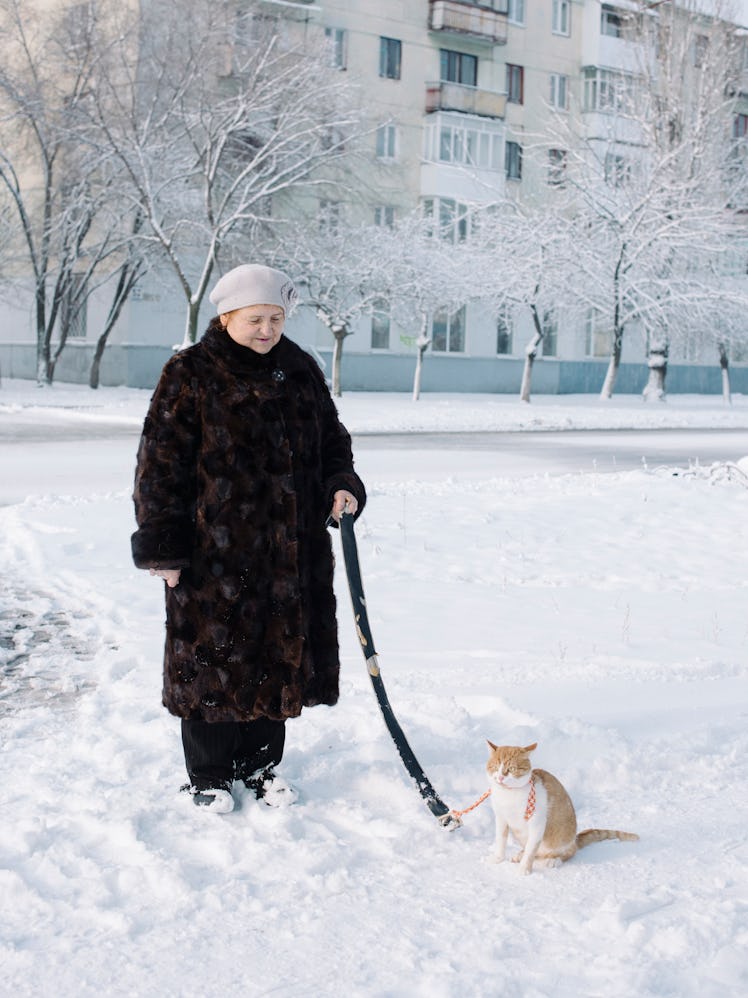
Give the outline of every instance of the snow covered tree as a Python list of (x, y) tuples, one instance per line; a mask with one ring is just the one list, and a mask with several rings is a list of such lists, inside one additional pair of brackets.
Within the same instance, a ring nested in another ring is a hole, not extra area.
[(302, 303), (314, 309), (317, 316), (333, 335), (332, 392), (337, 398), (342, 395), (341, 367), (344, 343), (362, 317), (371, 313), (379, 301), (389, 296), (396, 261), (396, 245), (386, 228), (373, 225), (343, 225), (336, 212), (335, 217), (327, 215), (312, 221), (308, 219), (289, 227), (288, 233), (272, 257), (278, 265), (288, 271), (302, 291)]
[[(57, 359), (65, 345), (70, 321), (83, 306), (96, 283), (105, 279), (119, 252), (119, 205), (112, 192), (117, 186), (112, 161), (93, 143), (84, 110), (108, 42), (90, 4), (52, 11), (32, 0), (0, 0), (0, 28), (4, 41), (4, 55), (0, 71), (0, 119), (4, 135), (0, 151), (0, 181), (16, 221), (8, 276), (23, 288), (32, 279), (37, 356), (37, 379), (40, 384), (51, 383)], [(54, 330), (60, 333), (53, 349)]]
[(356, 98), (345, 76), (332, 68), (322, 38), (318, 47), (310, 37), (293, 35), (293, 26), (280, 17), (269, 16), (267, 5), (251, 2), (240, 4), (223, 0), (208, 5), (194, 0), (178, 6), (164, 0), (154, 0), (140, 8), (138, 59), (132, 60), (127, 46), (121, 46), (119, 62), (111, 65), (109, 79), (94, 93), (93, 108), (109, 149), (122, 164), (129, 180), (123, 195), (132, 200), (132, 213), (143, 217), (142, 238), (156, 244), (181, 289), (186, 305), (184, 344), (195, 341), (199, 310), (219, 260), (227, 266), (248, 258), (264, 224), (272, 224), (291, 194), (338, 190), (344, 183), (344, 165), (353, 150), (359, 120)]
[(574, 115), (556, 115), (550, 144), (564, 155), (562, 183), (574, 205), (569, 214), (576, 255), (576, 293), (579, 301), (606, 318), (612, 333), (609, 363), (600, 397), (611, 398), (620, 364), (625, 330), (636, 324), (660, 353), (678, 337), (695, 309), (709, 304), (719, 310), (724, 299), (719, 288), (694, 279), (695, 273), (717, 273), (709, 261), (723, 256), (735, 237), (735, 204), (745, 204), (745, 171), (735, 170), (730, 135), (740, 68), (738, 42), (732, 27), (715, 17), (708, 18), (681, 5), (658, 5), (657, 16), (630, 14), (626, 29), (637, 58), (628, 71), (591, 70), (585, 79), (581, 107)]
[[(430, 348), (431, 352), (461, 349), (464, 330), (460, 316), (467, 305), (481, 297), (482, 289), (476, 263), (476, 247), (470, 238), (475, 216), (468, 206), (455, 206), (454, 212), (442, 202), (439, 206), (439, 216), (435, 218), (433, 202), (426, 198), (425, 211), (418, 210), (404, 217), (386, 233), (389, 249), (387, 257), (392, 274), (388, 298), (391, 307), (396, 312), (399, 324), (409, 326), (417, 330), (414, 342), (416, 352), (412, 395), (414, 402), (420, 399), (424, 359)], [(449, 336), (443, 326), (448, 323), (450, 327)], [(451, 329), (455, 325), (456, 338)]]
[(533, 366), (546, 334), (549, 317), (558, 315), (568, 303), (569, 271), (573, 265), (573, 248), (569, 240), (569, 228), (566, 217), (566, 201), (557, 199), (541, 202), (530, 198), (522, 202), (506, 201), (485, 206), (480, 211), (479, 242), (480, 275), (478, 281), (483, 290), (483, 296), (497, 311), (508, 308), (529, 310), (533, 325), (533, 332), (525, 348), (525, 358), (520, 389), (520, 400), (530, 403)]

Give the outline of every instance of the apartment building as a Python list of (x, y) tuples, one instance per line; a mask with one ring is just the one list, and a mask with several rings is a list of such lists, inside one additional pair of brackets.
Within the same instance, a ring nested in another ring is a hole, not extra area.
[[(465, 239), (470, 220), (464, 206), (503, 200), (552, 197), (565, 166), (566, 150), (549, 145), (548, 137), (559, 115), (581, 115), (587, 132), (606, 136), (605, 169), (613, 182), (625, 175), (636, 143), (631, 123), (618, 124), (619, 152), (609, 139), (619, 96), (642, 70), (642, 48), (627, 29), (632, 17), (656, 17), (659, 4), (628, 0), (385, 0), (262, 0), (260, 8), (289, 22), (294, 32), (327, 39), (335, 66), (358, 79), (372, 123), (369, 154), (377, 195), (339, 206), (345, 217), (382, 226), (419, 207), (454, 226), (454, 239)], [(532, 316), (524, 309), (496, 311), (475, 302), (451, 314), (432, 315), (432, 343), (424, 369), (423, 390), (518, 392), (526, 347), (533, 334)], [(149, 386), (174, 343), (181, 339), (182, 306), (158, 281), (147, 279), (136, 290), (111, 338), (105, 379)], [(610, 347), (608, 330), (595, 327), (594, 317), (558, 313), (549, 316), (534, 375), (534, 390), (540, 392), (596, 391), (600, 388)], [(384, 305), (361, 320), (346, 341), (343, 362), (344, 389), (409, 390), (416, 356), (415, 333)], [(719, 391), (717, 362), (700, 356), (689, 359), (672, 355), (669, 387), (675, 391)], [(299, 312), (290, 333), (329, 366), (332, 345), (329, 331), (308, 311)], [(625, 343), (618, 391), (641, 391), (646, 378), (646, 352), (641, 336), (630, 336)], [(82, 378), (90, 349), (84, 329), (78, 343), (69, 345), (60, 366), (61, 377)], [(748, 100), (742, 99), (734, 124), (734, 137), (743, 138), (748, 120)], [(748, 390), (748, 369), (737, 370), (735, 388)], [(98, 317), (96, 301), (89, 306), (88, 329), (95, 329)], [(0, 344), (5, 367), (8, 371), (8, 346)]]

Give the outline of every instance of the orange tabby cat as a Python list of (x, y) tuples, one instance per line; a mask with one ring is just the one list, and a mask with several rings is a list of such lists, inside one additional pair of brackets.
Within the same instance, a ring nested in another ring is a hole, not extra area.
[(491, 789), (491, 799), (496, 819), (496, 862), (503, 862), (509, 830), (523, 849), (512, 861), (519, 862), (522, 873), (531, 874), (534, 860), (545, 860), (547, 866), (556, 866), (569, 859), (581, 848), (591, 843), (609, 839), (636, 841), (640, 837), (633, 833), (592, 828), (578, 834), (575, 811), (570, 797), (560, 782), (551, 774), (541, 769), (533, 769), (528, 755), (537, 748), (537, 743), (525, 747), (497, 746), (488, 740), (491, 751), (487, 766)]

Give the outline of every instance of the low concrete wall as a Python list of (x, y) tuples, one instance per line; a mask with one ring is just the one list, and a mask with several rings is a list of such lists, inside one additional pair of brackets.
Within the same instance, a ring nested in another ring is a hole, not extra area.
[[(519, 394), (524, 362), (518, 358), (492, 357), (484, 358), (427, 354), (423, 362), (422, 392), (473, 392), (495, 394)], [(342, 362), (343, 391), (375, 391), (412, 392), (415, 363), (413, 355), (343, 353)], [(106, 348), (101, 367), (101, 385), (153, 388), (165, 363), (174, 352), (164, 345), (122, 344)], [(534, 364), (531, 389), (533, 394), (595, 394), (601, 390), (607, 368), (607, 360), (561, 360), (553, 358), (538, 358)], [(670, 364), (665, 388), (668, 393), (721, 394), (721, 372), (717, 366)], [(93, 353), (93, 344), (72, 342), (67, 345), (58, 362), (55, 377), (59, 381), (87, 384)], [(18, 344), (0, 344), (0, 375), (31, 380), (36, 377), (35, 348), (31, 343)], [(646, 364), (621, 364), (615, 388), (616, 394), (637, 394), (642, 392), (649, 378)], [(731, 386), (734, 393), (748, 394), (748, 364), (731, 368)], [(332, 350), (316, 350), (316, 356), (324, 362), (326, 378), (331, 379)]]

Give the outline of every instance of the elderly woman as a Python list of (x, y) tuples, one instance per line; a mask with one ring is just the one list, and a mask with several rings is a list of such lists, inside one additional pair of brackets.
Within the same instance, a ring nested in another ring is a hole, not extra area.
[(284, 323), (297, 298), (293, 284), (281, 271), (254, 264), (237, 267), (219, 280), (209, 297), (218, 312), (200, 341), (167, 361), (152, 399), (139, 446), (134, 494), (137, 525), (132, 541), (134, 564), (165, 580), (166, 616), (163, 704), (182, 721), (182, 738), (193, 803), (221, 813), (233, 810), (232, 782), (237, 779), (267, 804), (291, 803), (296, 794), (275, 770), (282, 757), (286, 719), (298, 716), (303, 707), (337, 703), (339, 667), (331, 543), (326, 523), (346, 512), (359, 515), (367, 495), (353, 467), (350, 437), (340, 421), (320, 369), (310, 355), (283, 335)]

